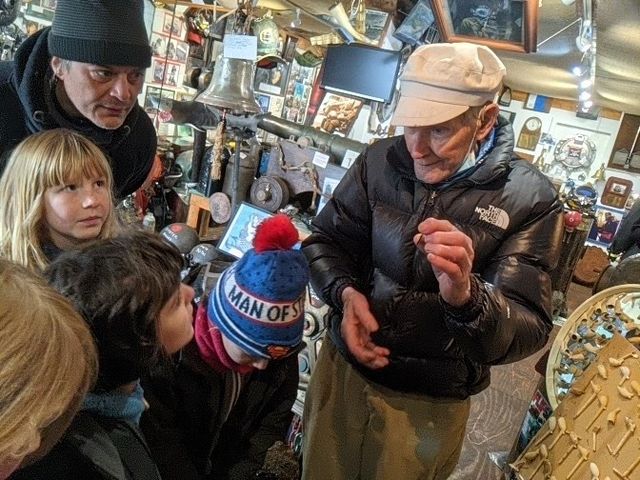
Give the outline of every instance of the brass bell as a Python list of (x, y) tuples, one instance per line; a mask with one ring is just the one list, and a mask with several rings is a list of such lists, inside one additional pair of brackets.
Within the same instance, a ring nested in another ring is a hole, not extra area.
[(604, 163), (602, 163), (594, 173), (591, 177), (596, 183), (599, 181), (604, 181), (606, 180)]
[(249, 60), (224, 57), (220, 55), (216, 61), (211, 82), (208, 88), (196, 97), (195, 101), (209, 105), (220, 109), (224, 109), (235, 115), (251, 115), (261, 113), (261, 108), (254, 97), (253, 84), (255, 72), (255, 65), (253, 61)]

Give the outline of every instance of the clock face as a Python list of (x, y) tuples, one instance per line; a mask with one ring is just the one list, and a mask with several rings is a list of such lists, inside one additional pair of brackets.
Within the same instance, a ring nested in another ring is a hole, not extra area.
[(540, 128), (542, 123), (541, 120), (536, 117), (530, 117), (526, 122), (526, 126), (528, 130), (536, 130)]

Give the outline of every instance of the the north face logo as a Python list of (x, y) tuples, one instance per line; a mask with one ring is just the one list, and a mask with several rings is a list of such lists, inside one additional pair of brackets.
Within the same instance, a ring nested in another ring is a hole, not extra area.
[(481, 220), (496, 226), (504, 230), (508, 228), (510, 221), (508, 214), (503, 210), (499, 208), (492, 205), (489, 205), (487, 209), (479, 207), (475, 207), (475, 212), (479, 214), (480, 221)]

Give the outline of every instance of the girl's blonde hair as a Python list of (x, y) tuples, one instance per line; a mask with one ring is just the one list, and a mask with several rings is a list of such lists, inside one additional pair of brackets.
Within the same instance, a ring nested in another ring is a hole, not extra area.
[(0, 255), (35, 271), (42, 271), (50, 263), (43, 251), (43, 245), (48, 239), (46, 235), (44, 194), (49, 187), (79, 182), (84, 178), (100, 176), (105, 178), (110, 195), (110, 210), (98, 238), (111, 238), (117, 231), (117, 222), (113, 202), (113, 179), (110, 165), (102, 151), (88, 139), (76, 132), (66, 129), (53, 129), (34, 134), (28, 137), (17, 146), (9, 158), (6, 169), (0, 181)]
[(94, 383), (97, 369), (97, 355), (92, 335), (85, 321), (64, 297), (56, 292), (35, 274), (16, 264), (0, 258), (0, 358), (0, 467), (15, 463), (28, 454), (36, 450), (41, 443), (53, 444), (51, 434), (61, 435), (61, 431), (54, 432), (52, 428), (43, 433), (46, 428), (66, 413), (74, 414), (84, 396)]

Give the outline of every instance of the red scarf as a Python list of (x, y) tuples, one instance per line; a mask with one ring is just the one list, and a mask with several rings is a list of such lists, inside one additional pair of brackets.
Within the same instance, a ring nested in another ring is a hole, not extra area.
[(196, 312), (194, 328), (195, 332), (195, 338), (198, 348), (200, 356), (211, 368), (220, 373), (225, 373), (228, 369), (241, 374), (247, 374), (253, 371), (254, 367), (247, 365), (241, 365), (232, 360), (227, 353), (222, 340), (222, 335), (219, 329), (209, 322), (206, 305), (206, 301), (200, 304)]

